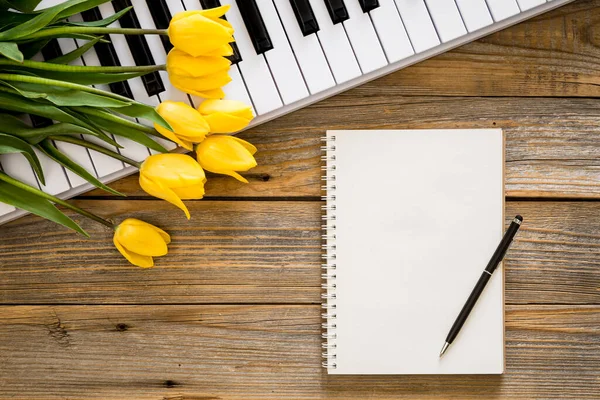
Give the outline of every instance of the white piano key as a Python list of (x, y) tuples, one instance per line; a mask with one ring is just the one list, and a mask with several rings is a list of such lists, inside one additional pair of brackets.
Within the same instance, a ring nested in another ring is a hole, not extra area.
[(493, 18), (497, 22), (501, 21), (510, 17), (519, 14), (520, 10), (516, 0), (487, 0), (487, 3)]
[(15, 211), (15, 209), (14, 207), (4, 203), (0, 202), (0, 216), (2, 216), (10, 213), (14, 211)]
[(348, 13), (350, 18), (342, 23), (345, 28), (351, 44), (357, 58), (363, 74), (365, 74), (380, 68), (388, 64), (382, 46), (376, 33), (368, 13), (363, 12), (358, 1), (353, 0), (345, 2)]
[(466, 34), (467, 32), (456, 4), (454, 0), (426, 0), (429, 11), (440, 38), (443, 43), (450, 41)]
[(359, 65), (342, 24), (333, 24), (323, 0), (309, 0), (316, 18), (319, 24), (320, 30), (317, 35), (337, 84), (343, 83), (360, 76), (361, 72)]
[(274, 48), (266, 52), (265, 56), (284, 104), (290, 104), (303, 98), (308, 97), (309, 93), (295, 57), (291, 49), (287, 38), (280, 21), (272, 0), (257, 0), (256, 2), (270, 36)]
[[(73, 144), (59, 141), (56, 141), (55, 144), (59, 151), (61, 152), (83, 168), (93, 176), (96, 176), (96, 172), (93, 165), (88, 152), (87, 149)], [(72, 187), (76, 187), (88, 183), (85, 179), (68, 169), (65, 169), (69, 182)]]
[(41, 152), (36, 149), (34, 149), (41, 163), (44, 174), (46, 185), (40, 184), (40, 188), (45, 192), (53, 195), (57, 195), (70, 189), (70, 185), (67, 179), (64, 168), (59, 164)]
[(309, 90), (313, 94), (317, 93), (334, 86), (335, 82), (324, 54), (319, 42), (316, 34), (311, 34), (305, 37), (298, 26), (296, 19), (289, 0), (274, 0), (283, 26), (285, 30)]
[(518, 4), (522, 12), (536, 7), (546, 3), (546, 1), (544, 0), (518, 0)]
[(380, 6), (374, 10), (370, 11), (370, 15), (387, 58), (390, 63), (399, 61), (415, 53), (401, 18), (396, 7), (394, 0), (379, 0)]
[[(252, 105), (252, 101), (248, 94), (239, 70), (236, 65), (230, 69), (229, 73), (232, 79), (232, 81), (223, 88), (225, 94), (225, 98), (228, 99), (241, 101), (248, 105)], [(197, 108), (200, 102), (199, 102), (194, 104)], [(254, 111), (255, 115), (257, 113)]]
[(472, 32), (483, 28), (492, 24), (493, 20), (490, 13), (485, 0), (456, 0), (460, 12), (466, 27), (469, 32)]
[(439, 38), (436, 31), (426, 6), (423, 0), (395, 0), (406, 29), (416, 54), (432, 48), (440, 44)]
[(249, 94), (253, 101), (258, 116), (275, 110), (283, 105), (278, 91), (265, 59), (263, 55), (257, 55), (235, 1), (229, 0), (221, 0), (221, 5), (230, 4), (231, 8), (226, 16), (235, 29), (235, 39), (241, 54), (242, 60), (238, 65), (243, 75)]
[[(122, 162), (116, 159), (104, 154), (97, 152), (93, 150), (90, 150), (90, 154), (93, 160), (94, 165), (96, 169), (98, 177), (101, 178), (109, 175), (115, 172), (122, 170), (124, 166)], [(98, 138), (90, 135), (86, 135), (85, 140), (95, 144), (99, 145), (108, 149), (117, 153), (117, 149), (113, 146), (109, 145), (105, 142)]]
[[(1, 161), (5, 173), (14, 178), (35, 188), (39, 188), (39, 185), (33, 170), (27, 160), (22, 154), (14, 153), (0, 155), (0, 163)], [(47, 177), (45, 171), (44, 172), (46, 179)]]

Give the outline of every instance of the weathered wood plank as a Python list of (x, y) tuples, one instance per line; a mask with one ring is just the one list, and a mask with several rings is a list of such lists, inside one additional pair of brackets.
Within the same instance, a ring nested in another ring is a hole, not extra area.
[[(82, 238), (31, 215), (2, 227), (0, 242), (0, 303), (7, 304), (91, 303), (319, 303), (320, 280), (320, 202), (252, 201), (204, 201), (188, 202), (194, 219), (188, 223), (181, 211), (162, 201), (121, 201), (83, 200), (76, 204), (119, 221), (130, 215), (164, 227), (174, 237), (169, 256), (158, 259), (155, 269), (141, 270), (127, 264), (112, 246), (111, 233), (86, 221), (82, 224), (92, 235), (91, 239)], [(508, 255), (506, 274), (506, 303), (600, 304), (600, 202), (508, 202), (506, 217), (521, 213), (527, 222)]]
[(600, 306), (512, 306), (507, 308), (506, 325), (507, 372), (502, 376), (348, 376), (328, 377), (320, 367), (320, 306), (173, 306), (30, 306), (0, 307), (0, 381), (3, 397), (21, 399), (97, 398), (108, 399), (238, 399), (261, 398), (349, 399), (492, 398), (563, 398), (586, 399), (597, 398), (600, 372)]
[[(327, 129), (378, 129), (503, 128), (506, 133), (506, 192), (508, 196), (541, 197), (600, 198), (600, 110), (595, 99), (402, 97), (383, 93), (380, 88), (361, 89), (360, 95), (354, 92), (336, 97), (240, 134), (241, 138), (251, 141), (259, 148), (257, 159), (259, 166), (245, 174), (251, 182), (247, 185), (225, 176), (210, 176), (206, 191), (208, 197), (234, 196), (257, 197), (286, 196), (320, 196), (320, 138)], [(147, 196), (139, 187), (136, 175), (111, 184), (115, 189), (132, 196)], [(105, 192), (96, 189), (88, 196), (106, 196)]]

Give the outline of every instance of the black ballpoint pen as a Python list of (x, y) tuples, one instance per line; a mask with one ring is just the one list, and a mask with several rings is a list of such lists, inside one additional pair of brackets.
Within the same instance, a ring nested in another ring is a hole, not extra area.
[(440, 357), (444, 354), (450, 345), (455, 339), (485, 287), (487, 283), (506, 253), (519, 229), (523, 219), (519, 214), (513, 220), (506, 232), (497, 248), (470, 295), (455, 321), (450, 330), (440, 353)]

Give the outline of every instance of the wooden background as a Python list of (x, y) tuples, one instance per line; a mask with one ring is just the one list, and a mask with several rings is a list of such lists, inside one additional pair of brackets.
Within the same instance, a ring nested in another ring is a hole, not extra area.
[[(132, 215), (168, 229), (174, 239), (168, 256), (159, 259), (155, 269), (143, 270), (128, 266), (112, 246), (110, 232), (82, 220), (92, 239), (84, 239), (31, 215), (0, 228), (0, 394), (1, 398), (207, 400), (211, 399), (292, 398), (382, 399), (387, 398), (561, 398), (600, 399), (600, 101), (600, 0), (580, 1), (239, 135), (257, 145), (259, 166), (248, 174), (249, 186), (225, 177), (210, 177), (205, 200), (187, 202), (194, 219), (188, 223), (172, 205), (150, 198), (140, 191), (134, 176), (112, 185), (134, 197), (124, 201), (96, 191), (75, 200), (78, 205), (118, 220)], [(506, 216), (522, 213), (527, 221), (506, 262), (506, 325), (507, 373), (502, 376), (384, 376), (328, 377), (320, 367), (320, 243), (319, 138), (327, 128), (454, 128), (503, 128), (506, 132)]]

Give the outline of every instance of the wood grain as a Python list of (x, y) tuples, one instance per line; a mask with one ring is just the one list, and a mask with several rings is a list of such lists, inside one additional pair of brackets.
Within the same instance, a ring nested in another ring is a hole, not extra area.
[[(0, 243), (0, 300), (3, 304), (78, 303), (90, 304), (107, 303), (318, 303), (320, 290), (320, 202), (254, 201), (204, 201), (188, 202), (194, 220), (188, 222), (181, 211), (167, 203), (156, 201), (120, 201), (82, 200), (77, 205), (119, 221), (127, 217), (136, 217), (161, 226), (174, 236), (169, 255), (157, 260), (157, 268), (143, 270), (127, 265), (113, 247), (109, 231), (85, 221), (83, 226), (92, 235), (92, 239), (84, 239), (35, 217), (27, 217), (6, 225)], [(600, 202), (508, 202), (506, 216), (522, 214), (526, 221), (516, 243), (508, 255), (506, 275), (506, 300), (508, 304), (531, 303), (600, 304)]]
[[(600, 198), (600, 111), (596, 100), (590, 99), (409, 97), (393, 96), (375, 87), (361, 89), (360, 95), (352, 91), (242, 133), (238, 136), (253, 143), (259, 148), (257, 159), (259, 166), (245, 174), (251, 182), (246, 185), (226, 176), (210, 176), (206, 189), (207, 197), (276, 197), (320, 196), (320, 138), (327, 129), (428, 129), (451, 128), (503, 128), (506, 133), (506, 192), (508, 196), (541, 197)], [(147, 196), (139, 187), (137, 175), (111, 184), (113, 188), (132, 196)], [(106, 192), (96, 190), (85, 196), (106, 196)]]
[(492, 398), (559, 398), (586, 399), (596, 398), (600, 384), (600, 306), (509, 306), (506, 315), (507, 372), (502, 376), (327, 376), (321, 368), (320, 307), (312, 305), (292, 306), (185, 306), (33, 306), (0, 307), (0, 384), (3, 396), (18, 399), (44, 398), (53, 399), (75, 398), (120, 399), (124, 398), (190, 400), (262, 398), (267, 399), (409, 399), (436, 398), (469, 399)]

